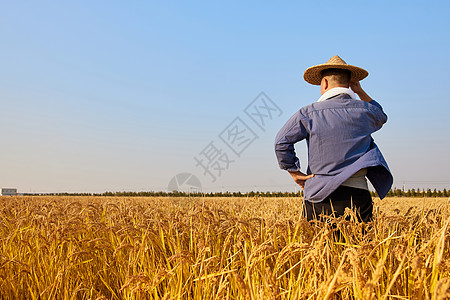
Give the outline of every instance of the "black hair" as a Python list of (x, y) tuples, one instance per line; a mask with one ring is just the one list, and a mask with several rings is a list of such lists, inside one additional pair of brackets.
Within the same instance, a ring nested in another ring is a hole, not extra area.
[(333, 79), (337, 81), (340, 84), (349, 84), (351, 77), (351, 73), (349, 70), (343, 69), (333, 68), (329, 68), (321, 71), (321, 73), (322, 77), (327, 76), (331, 76), (335, 77)]

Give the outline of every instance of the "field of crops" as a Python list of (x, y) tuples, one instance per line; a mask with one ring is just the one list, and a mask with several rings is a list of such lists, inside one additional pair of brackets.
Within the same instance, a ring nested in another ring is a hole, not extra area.
[[(0, 299), (448, 299), (450, 295), (450, 200), (431, 198), (389, 198), (382, 201), (375, 199), (375, 219), (373, 223), (362, 225), (342, 218), (310, 223), (301, 216), (302, 199), (293, 198), (151, 198), (24, 196), (20, 197), (0, 197)], [(353, 212), (348, 210), (348, 218), (354, 218)]]

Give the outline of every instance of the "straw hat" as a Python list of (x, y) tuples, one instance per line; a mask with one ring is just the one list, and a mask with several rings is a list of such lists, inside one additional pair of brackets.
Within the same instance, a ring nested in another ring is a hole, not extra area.
[(322, 64), (310, 67), (305, 71), (304, 76), (305, 81), (311, 84), (316, 85), (320, 85), (322, 77), (321, 72), (326, 69), (332, 68), (349, 70), (351, 73), (351, 81), (359, 81), (363, 79), (368, 76), (368, 72), (361, 68), (351, 65), (349, 65), (337, 55), (335, 55), (324, 64)]

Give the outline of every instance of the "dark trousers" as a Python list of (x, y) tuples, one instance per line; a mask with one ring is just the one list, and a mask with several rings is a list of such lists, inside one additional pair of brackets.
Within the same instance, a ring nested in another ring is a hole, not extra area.
[(355, 210), (360, 222), (368, 222), (372, 220), (372, 216), (373, 206), (370, 192), (367, 190), (344, 186), (341, 186), (337, 189), (321, 202), (317, 203), (312, 203), (308, 201), (305, 201), (305, 209), (307, 221), (320, 219), (320, 214), (338, 217), (344, 215), (346, 206), (347, 207)]

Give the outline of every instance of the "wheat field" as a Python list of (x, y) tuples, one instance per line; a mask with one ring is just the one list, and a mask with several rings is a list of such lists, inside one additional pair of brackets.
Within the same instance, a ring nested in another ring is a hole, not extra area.
[(422, 198), (399, 198), (375, 199), (374, 223), (362, 224), (351, 221), (356, 217), (350, 209), (346, 218), (331, 218), (323, 222), (307, 222), (302, 216), (302, 200), (298, 198), (167, 198), (84, 197), (40, 196), (20, 196), (16, 197), (0, 197), (0, 299), (450, 299), (450, 199)]

